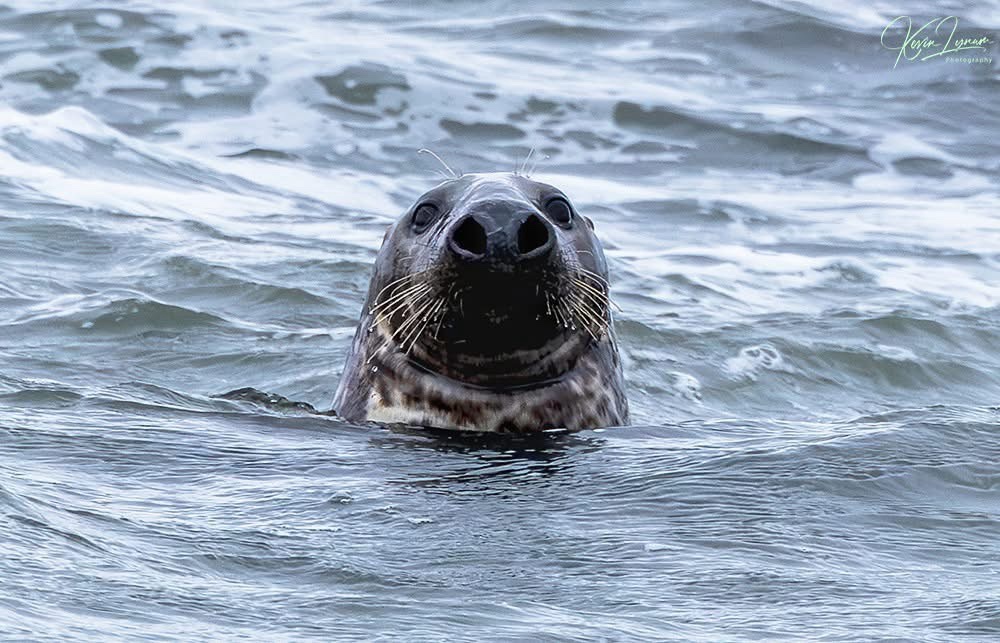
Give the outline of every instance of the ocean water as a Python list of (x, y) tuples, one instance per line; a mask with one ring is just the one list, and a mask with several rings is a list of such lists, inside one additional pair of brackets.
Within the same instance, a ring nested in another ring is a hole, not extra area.
[[(184, 1), (169, 3), (2, 0), (0, 24), (0, 638), (6, 640), (670, 640), (983, 641), (1000, 639), (1000, 80), (997, 62), (901, 59), (882, 43), (883, 28), (897, 16), (911, 16), (914, 26), (955, 15), (958, 35), (1000, 37), (1000, 6), (995, 2), (804, 1), (615, 3)], [(439, 178), (440, 166), (420, 149), (429, 147), (460, 172), (513, 170), (530, 155), (535, 177), (561, 187), (596, 225), (609, 257), (634, 427), (518, 439), (349, 424), (293, 408), (214, 398), (229, 389), (251, 387), (329, 409), (384, 227)], [(897, 22), (887, 44), (904, 36)]]

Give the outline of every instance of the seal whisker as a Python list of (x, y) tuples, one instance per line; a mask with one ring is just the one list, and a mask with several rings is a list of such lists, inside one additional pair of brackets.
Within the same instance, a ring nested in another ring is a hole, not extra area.
[(552, 294), (547, 293), (546, 298), (547, 314), (552, 317), (558, 326), (569, 327), (564, 318), (563, 320), (560, 315), (560, 305), (558, 299), (553, 306)]
[(607, 327), (606, 321), (596, 316), (583, 305), (579, 303), (574, 303), (574, 310), (578, 313), (581, 324), (586, 326), (591, 329), (595, 329), (597, 333), (602, 333)]
[(419, 272), (405, 275), (404, 276), (391, 281), (383, 287), (380, 291), (381, 292), (392, 286), (405, 281), (410, 280), (416, 277), (426, 274), (430, 269)]
[(442, 314), (438, 318), (436, 327), (433, 336), (435, 340), (437, 340), (440, 332), (441, 326), (445, 317), (442, 310)]
[(594, 341), (599, 341), (600, 336), (602, 333), (602, 328), (593, 326), (593, 324), (585, 322), (584, 320), (580, 320), (580, 325)]
[(573, 293), (573, 296), (589, 306), (593, 309), (595, 313), (603, 317), (607, 315), (607, 302), (603, 299), (597, 299), (591, 294), (585, 291), (580, 290)]
[(606, 286), (610, 286), (608, 279), (601, 275), (581, 266), (577, 266), (575, 269), (575, 272), (582, 276), (591, 278), (600, 283)]
[(423, 322), (414, 333), (412, 339), (404, 340), (404, 345), (409, 342), (404, 351), (405, 354), (409, 354), (426, 329), (437, 313), (446, 302), (445, 298), (439, 297), (435, 300), (432, 300), (434, 304), (427, 313), (423, 315)]
[[(412, 325), (415, 320), (419, 319), (419, 312), (410, 314), (388, 337), (383, 339), (373, 351), (367, 362), (371, 362), (378, 353), (391, 344), (404, 329)], [(393, 310), (392, 314), (408, 305), (417, 306), (423, 305), (426, 293), (414, 302), (405, 301)], [(377, 318), (377, 322), (390, 320), (392, 315), (384, 314)], [(435, 300), (431, 299), (425, 303), (430, 303)]]
[(570, 325), (565, 314), (563, 307), (558, 304), (554, 309), (554, 317), (558, 325), (564, 328), (568, 329)]
[(424, 276), (430, 270), (427, 270), (416, 273), (410, 274), (394, 280), (385, 285), (376, 295), (375, 298), (376, 303), (384, 292), (396, 285), (406, 281), (411, 281), (416, 278)]
[(608, 328), (608, 321), (606, 317), (600, 315), (584, 300), (578, 297), (574, 292), (568, 295), (569, 300), (573, 305), (574, 311), (578, 313), (578, 318), (581, 319), (581, 325), (583, 325), (593, 334), (592, 328), (597, 330), (600, 335)]
[(426, 283), (422, 283), (408, 287), (401, 291), (395, 293), (387, 299), (376, 303), (370, 310), (374, 312), (401, 299), (406, 299), (416, 295), (421, 291), (427, 289), (431, 289), (433, 285)]
[[(439, 332), (441, 328), (442, 323), (446, 316), (445, 312), (442, 308), (437, 321), (437, 325), (435, 329), (434, 335), (434, 339), (437, 340)], [(448, 293), (442, 298), (446, 305), (451, 296), (454, 289), (454, 284), (449, 289)]]
[(563, 301), (559, 303), (560, 315), (563, 319), (563, 327), (570, 330), (576, 330), (576, 326), (575, 323), (576, 317), (573, 313), (571, 305), (568, 305)]
[(520, 163), (519, 167), (515, 170), (514, 175), (522, 175), (527, 166), (528, 161), (531, 159), (535, 152), (535, 148), (531, 147), (524, 160)]
[(605, 280), (595, 280), (592, 275), (589, 275), (582, 271), (577, 271), (573, 277), (601, 292), (606, 293), (610, 293), (610, 284)]
[(568, 321), (564, 314), (566, 311), (564, 303), (559, 298), (554, 296), (552, 302), (551, 310), (553, 319), (557, 322), (557, 324), (565, 328), (569, 327)]
[(429, 284), (427, 288), (410, 297), (405, 298), (393, 304), (389, 310), (378, 311), (374, 316), (373, 320), (369, 326), (369, 331), (375, 328), (378, 324), (382, 323), (391, 324), (391, 320), (399, 312), (403, 311), (405, 316), (405, 311), (408, 306), (412, 307), (420, 303), (432, 290)]
[(408, 349), (402, 349), (406, 345), (412, 333), (417, 329), (421, 327), (421, 320), (426, 321), (424, 317), (431, 306), (435, 303), (436, 299), (431, 299), (421, 303), (420, 308), (413, 311), (412, 315), (397, 328), (390, 337), (390, 341), (395, 341), (398, 335), (401, 341), (397, 343), (404, 354), (408, 353)]
[[(530, 178), (534, 174), (539, 162), (540, 158), (536, 156), (532, 165), (525, 175), (526, 178)], [(547, 155), (543, 158), (547, 159), (550, 157)]]
[(576, 283), (580, 288), (585, 289), (593, 293), (603, 301), (601, 302), (606, 302), (620, 312), (624, 311), (610, 296), (610, 292), (607, 288), (607, 282), (605, 281), (602, 287), (598, 287), (593, 284), (580, 280), (575, 280)]
[(577, 293), (591, 301), (598, 306), (602, 313), (607, 309), (608, 305), (612, 303), (606, 292), (596, 290), (583, 282), (574, 280), (578, 288)]
[(573, 293), (568, 293), (565, 299), (567, 311), (571, 318), (596, 339), (593, 328), (600, 328), (601, 325), (598, 317)]
[(595, 330), (590, 327), (589, 325), (581, 323), (581, 326), (584, 328), (594, 341), (599, 341), (598, 334)]
[(385, 306), (402, 297), (405, 297), (430, 285), (425, 282), (421, 283), (407, 285), (400, 290), (393, 291), (389, 297), (377, 301), (373, 308), (374, 309)]
[[(401, 311), (405, 312), (406, 307), (415, 304), (409, 297), (398, 302), (395, 302), (392, 307), (388, 310), (379, 311), (374, 314), (374, 319), (369, 327), (370, 329), (383, 322), (389, 323), (394, 316)], [(420, 292), (415, 295), (417, 303), (429, 294), (430, 289)]]
[(587, 305), (589, 309), (593, 311), (595, 315), (603, 319), (607, 318), (608, 307), (607, 305), (608, 301), (607, 298), (600, 298), (585, 290), (576, 290), (568, 293), (568, 297), (579, 301), (583, 304)]
[(454, 179), (458, 179), (459, 175), (439, 156), (432, 151), (426, 148), (422, 148), (418, 150), (418, 154), (428, 154), (437, 160), (450, 174), (450, 178)]
[(608, 293), (605, 289), (597, 287), (590, 283), (575, 277), (572, 280), (573, 284), (579, 287), (582, 292), (586, 292), (601, 300), (606, 300), (608, 297)]
[(408, 298), (396, 304), (391, 310), (378, 314), (378, 320), (390, 322), (392, 318), (399, 312), (403, 312), (404, 318), (408, 317), (407, 312), (407, 307), (411, 315), (413, 310), (417, 306), (423, 303), (430, 291), (428, 290), (420, 293), (412, 300)]

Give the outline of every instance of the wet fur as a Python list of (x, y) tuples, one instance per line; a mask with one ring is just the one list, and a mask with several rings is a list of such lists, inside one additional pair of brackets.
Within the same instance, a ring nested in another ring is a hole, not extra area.
[[(485, 286), (461, 266), (448, 261), (442, 240), (448, 228), (463, 211), (503, 199), (518, 200), (520, 206), (552, 187), (509, 175), (472, 175), (448, 181), (426, 194), (453, 207), (443, 215), (435, 234), (414, 235), (408, 227), (412, 210), (388, 231), (380, 251), (364, 309), (334, 403), (339, 416), (350, 419), (496, 432), (527, 432), (555, 428), (581, 429), (627, 424), (628, 409), (607, 294), (606, 267), (600, 245), (588, 227), (558, 232), (557, 261), (525, 276), (506, 283), (535, 287), (535, 295), (512, 296), (514, 315), (537, 313), (535, 323), (518, 318), (527, 330), (504, 334), (504, 319), (485, 322), (462, 308), (469, 301), (489, 307), (493, 291), (502, 294), (504, 289)], [(543, 343), (533, 349), (517, 345), (530, 336)], [(478, 355), (493, 346), (511, 346), (478, 360)], [(463, 346), (476, 346), (479, 352), (463, 355)], [(588, 226), (581, 217), (575, 226)]]

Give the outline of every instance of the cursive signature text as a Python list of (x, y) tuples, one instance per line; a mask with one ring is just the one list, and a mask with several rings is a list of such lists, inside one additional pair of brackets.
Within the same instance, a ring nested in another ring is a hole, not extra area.
[[(994, 42), (988, 36), (956, 37), (959, 21), (958, 17), (954, 16), (935, 18), (915, 30), (912, 18), (908, 16), (899, 16), (890, 22), (882, 32), (881, 43), (884, 48), (898, 52), (893, 68), (897, 66), (902, 59), (923, 61), (947, 54), (971, 50), (986, 50)], [(897, 27), (905, 27), (905, 36)]]

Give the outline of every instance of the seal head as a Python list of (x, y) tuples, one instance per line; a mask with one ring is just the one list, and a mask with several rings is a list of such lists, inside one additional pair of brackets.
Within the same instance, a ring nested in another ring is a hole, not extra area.
[(606, 261), (591, 221), (577, 214), (566, 195), (552, 186), (511, 174), (472, 174), (444, 182), (423, 195), (386, 233), (376, 264), (364, 310), (334, 402), (338, 414), (348, 420), (366, 420), (485, 431), (527, 432), (560, 427), (575, 429), (625, 424), (629, 420), (620, 363), (611, 321)]

